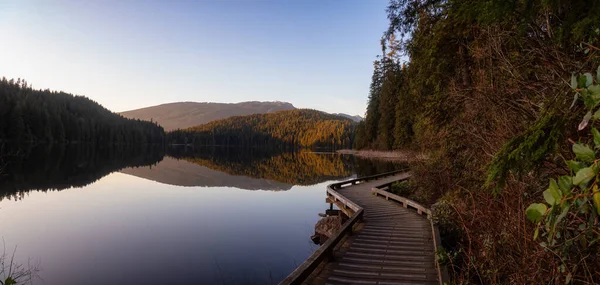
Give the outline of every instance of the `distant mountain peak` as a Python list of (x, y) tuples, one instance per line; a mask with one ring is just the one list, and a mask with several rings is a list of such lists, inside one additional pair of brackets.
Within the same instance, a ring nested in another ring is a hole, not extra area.
[[(179, 129), (183, 129), (208, 123), (212, 121), (223, 119), (234, 116), (243, 116), (257, 114), (264, 114), (287, 110), (294, 110), (298, 109), (292, 104), (284, 101), (246, 101), (233, 103), (199, 102), (187, 101), (182, 102), (173, 102), (126, 111), (119, 113), (125, 117), (157, 122), (167, 131)], [(355, 122), (360, 122), (363, 118), (359, 116), (354, 116), (341, 113), (335, 113), (335, 115), (350, 119)]]
[(146, 120), (153, 120), (162, 126), (167, 131), (178, 129), (182, 129), (207, 123), (213, 121), (226, 118), (233, 116), (240, 116), (256, 114), (269, 113), (285, 110), (292, 110), (296, 109), (291, 103), (278, 101), (267, 102), (255, 101), (250, 101), (234, 103), (194, 102), (186, 101), (188, 102), (179, 102), (167, 103), (123, 112), (119, 113), (125, 117)]

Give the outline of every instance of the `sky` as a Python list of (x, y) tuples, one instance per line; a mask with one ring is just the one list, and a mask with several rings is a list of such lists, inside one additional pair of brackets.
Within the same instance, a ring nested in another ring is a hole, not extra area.
[(387, 0), (360, 0), (338, 1), (329, 0), (231, 1), (132, 1), (96, 1), (0, 0), (0, 33), (2, 40), (0, 51), (0, 76), (26, 79), (35, 89), (50, 89), (86, 96), (115, 112), (180, 101), (232, 103), (246, 101), (287, 101), (299, 108), (310, 108), (333, 113), (344, 113), (363, 116), (365, 112), (373, 62), (381, 51), (379, 41), (388, 24), (385, 12)]

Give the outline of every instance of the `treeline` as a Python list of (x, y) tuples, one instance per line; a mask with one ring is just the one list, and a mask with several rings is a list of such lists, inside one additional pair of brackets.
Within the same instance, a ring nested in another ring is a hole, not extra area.
[(166, 150), (168, 156), (183, 160), (215, 170), (233, 175), (238, 175), (268, 180), (295, 185), (313, 185), (322, 182), (347, 178), (355, 174), (359, 176), (367, 176), (407, 168), (402, 163), (364, 159), (349, 155), (342, 155), (334, 153), (317, 153), (305, 151), (284, 151), (277, 149), (209, 147), (197, 148), (170, 147)]
[(125, 118), (108, 110), (97, 103), (83, 96), (75, 96), (71, 94), (46, 90), (35, 90), (24, 80), (7, 80), (4, 76), (0, 82), (0, 142), (29, 143), (91, 143), (97, 145), (163, 143), (164, 137), (164, 129), (156, 123)]
[(402, 148), (407, 146), (411, 143), (413, 135), (413, 127), (418, 109), (416, 97), (408, 91), (406, 82), (407, 74), (406, 66), (401, 62), (400, 51), (400, 44), (392, 33), (389, 41), (386, 52), (383, 56), (379, 56), (374, 62), (374, 66), (367, 110), (366, 118), (358, 124), (354, 148), (369, 148), (389, 150)]
[(353, 144), (355, 124), (349, 119), (314, 110), (304, 109), (297, 109), (264, 114), (257, 114), (245, 116), (238, 116), (212, 122), (202, 125), (182, 130), (172, 131), (167, 134), (167, 142), (171, 144), (191, 144), (199, 146), (249, 146), (272, 147), (283, 147), (287, 148), (302, 147), (350, 148)]
[(295, 185), (311, 185), (331, 180), (350, 177), (353, 173), (352, 161), (348, 158), (335, 154), (317, 154), (312, 152), (298, 151), (289, 152), (276, 150), (264, 151), (256, 151), (252, 154), (247, 150), (236, 148), (212, 148), (212, 151), (175, 152), (171, 150), (167, 152), (170, 156), (225, 173), (263, 179)]
[[(594, 284), (600, 282), (600, 269), (596, 266), (600, 260), (598, 240), (598, 216), (587, 210), (588, 219), (580, 219), (581, 212), (565, 207), (539, 226), (526, 219), (526, 205), (545, 200), (549, 177), (567, 174), (575, 175), (564, 161), (574, 158), (571, 142), (593, 143), (589, 131), (583, 131), (594, 112), (590, 109), (597, 100), (596, 89), (596, 73), (600, 60), (600, 1), (538, 0), (391, 0), (387, 9), (389, 26), (381, 40), (382, 53), (375, 61), (365, 120), (357, 128), (355, 147), (391, 150), (405, 148), (428, 153), (428, 161), (413, 166), (413, 187), (422, 194), (426, 192), (437, 211), (447, 255), (441, 254), (452, 270), (453, 284), (520, 284), (565, 283)], [(552, 229), (566, 221), (570, 222), (563, 232), (555, 233)], [(574, 205), (592, 205), (589, 199), (581, 197)], [(582, 77), (570, 80), (571, 74), (593, 72)], [(562, 183), (560, 188), (569, 190), (568, 184)]]
[(17, 147), (11, 148), (6, 145), (0, 146), (0, 201), (4, 199), (22, 199), (29, 191), (56, 191), (78, 187), (84, 187), (111, 173), (127, 167), (138, 167), (155, 165), (164, 158), (164, 148), (160, 145), (145, 144), (141, 145), (110, 146), (99, 148), (89, 144), (81, 144), (71, 145), (55, 144), (51, 146), (39, 145), (31, 148)]

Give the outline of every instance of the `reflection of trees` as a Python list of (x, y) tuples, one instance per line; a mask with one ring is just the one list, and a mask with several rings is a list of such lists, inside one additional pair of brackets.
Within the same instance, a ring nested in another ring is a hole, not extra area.
[(0, 175), (0, 200), (7, 198), (21, 199), (26, 192), (33, 190), (43, 191), (67, 189), (73, 187), (84, 187), (111, 173), (126, 167), (152, 165), (162, 160), (165, 152), (161, 149), (154, 149), (147, 145), (124, 147), (115, 147), (99, 148), (86, 145), (69, 145), (71, 146), (39, 147), (24, 149), (3, 149), (0, 155), (0, 165), (4, 166)]
[[(0, 201), (5, 198), (21, 199), (26, 192), (33, 190), (43, 191), (67, 189), (73, 187), (84, 187), (109, 174), (127, 167), (152, 166), (161, 161), (165, 152), (162, 148), (153, 148), (147, 145), (140, 145), (133, 147), (109, 147), (105, 148), (91, 147), (85, 144), (76, 144), (67, 146), (41, 147), (11, 150), (5, 147), (0, 149)], [(275, 149), (245, 148), (203, 148), (197, 149), (171, 148), (166, 151), (170, 156), (231, 175), (243, 176), (274, 181), (291, 185), (310, 185), (326, 181), (343, 179), (355, 174), (362, 176), (389, 171), (402, 167), (390, 162), (381, 162), (356, 158), (348, 155), (322, 154), (301, 151), (297, 152), (285, 152)]]
[(408, 169), (408, 164), (404, 162), (399, 162), (371, 159), (356, 157), (352, 156), (353, 158), (354, 164), (356, 171), (357, 176), (360, 177), (369, 176), (401, 169)]
[(280, 152), (272, 150), (221, 148), (212, 148), (193, 151), (169, 151), (168, 154), (180, 159), (233, 175), (239, 175), (270, 180), (297, 185), (311, 185), (330, 180), (348, 177), (354, 174), (352, 162), (348, 157), (335, 154), (319, 154), (311, 152)]

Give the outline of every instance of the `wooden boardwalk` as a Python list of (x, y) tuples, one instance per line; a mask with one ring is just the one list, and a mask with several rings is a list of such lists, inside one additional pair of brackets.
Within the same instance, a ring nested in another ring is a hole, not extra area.
[[(405, 172), (367, 180), (355, 179), (346, 184), (342, 183), (333, 184), (328, 187), (328, 197), (340, 207), (347, 207), (355, 213), (345, 225), (338, 237), (327, 245), (330, 249), (323, 248), (321, 253), (317, 252), (280, 284), (379, 284), (383, 285), (418, 284), (441, 284), (440, 279), (446, 279), (436, 266), (435, 255), (435, 238), (434, 228), (426, 216), (419, 214), (423, 212), (430, 214), (429, 210), (407, 199), (386, 192), (376, 188), (411, 176)], [(305, 279), (297, 277), (310, 270)], [(321, 258), (328, 249), (330, 258)], [(407, 204), (420, 210), (408, 209)], [(319, 262), (318, 268), (314, 264), (322, 259), (327, 261)], [(375, 192), (386, 197), (377, 196)], [(344, 232), (353, 233), (347, 236)]]
[(398, 203), (375, 195), (371, 192), (372, 188), (406, 178), (409, 174), (403, 173), (392, 176), (347, 187), (337, 190), (342, 195), (357, 204), (364, 209), (363, 224), (359, 231), (346, 240), (339, 250), (335, 252), (334, 259), (323, 268), (317, 277), (309, 283), (313, 284), (439, 284), (437, 271), (434, 258), (434, 247), (431, 224), (426, 216), (419, 215), (415, 210), (404, 208)]

